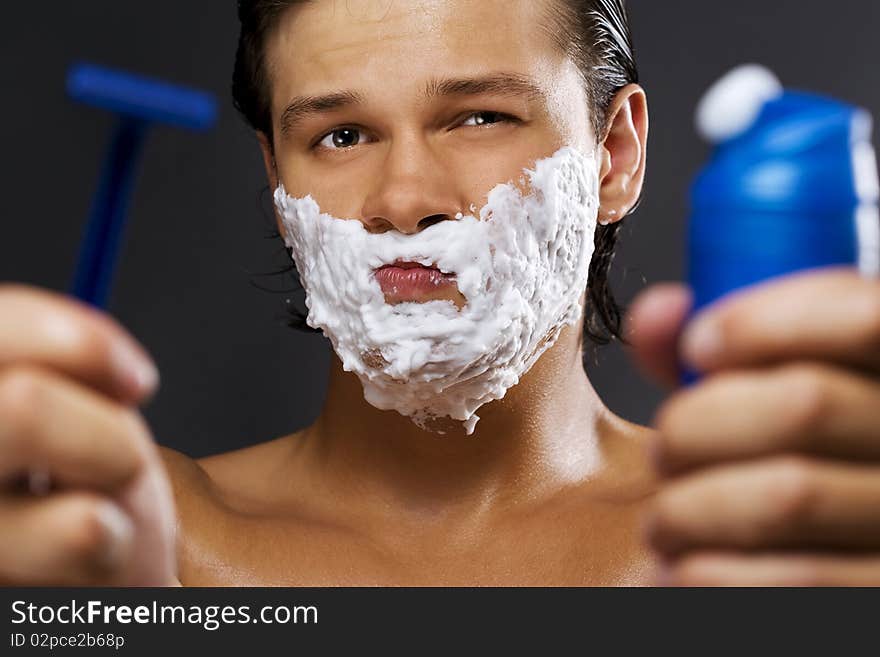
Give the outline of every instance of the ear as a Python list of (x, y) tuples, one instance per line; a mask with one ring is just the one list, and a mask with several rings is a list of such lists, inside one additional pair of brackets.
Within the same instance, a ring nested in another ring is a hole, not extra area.
[(278, 177), (277, 168), (274, 156), (274, 150), (269, 137), (264, 133), (259, 130), (256, 134), (260, 145), (267, 177), (270, 188), (273, 192), (278, 186)]
[(599, 224), (607, 225), (618, 221), (627, 215), (637, 203), (641, 194), (644, 181), (648, 130), (649, 123), (646, 94), (639, 85), (629, 84), (617, 93), (608, 111), (605, 135), (599, 145), (601, 159)]

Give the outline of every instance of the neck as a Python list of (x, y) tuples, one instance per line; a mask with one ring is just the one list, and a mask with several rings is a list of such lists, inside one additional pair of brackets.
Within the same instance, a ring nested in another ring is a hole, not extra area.
[(599, 468), (598, 432), (605, 409), (588, 380), (582, 365), (580, 333), (576, 327), (567, 327), (557, 342), (504, 398), (478, 409), (480, 418), (473, 435), (467, 436), (459, 425), (441, 436), (421, 429), (394, 411), (379, 411), (364, 400), (362, 387), (355, 374), (344, 372), (338, 359), (334, 357), (324, 410), (314, 425), (305, 433), (302, 448), (323, 481), (337, 494), (347, 490), (359, 496), (376, 496), (387, 504), (448, 509), (450, 504), (479, 505), (540, 499), (566, 485), (581, 481)]

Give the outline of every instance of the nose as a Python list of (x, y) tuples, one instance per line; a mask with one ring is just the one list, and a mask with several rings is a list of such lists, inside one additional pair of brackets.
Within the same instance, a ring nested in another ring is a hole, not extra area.
[(442, 162), (431, 150), (427, 144), (408, 142), (390, 146), (380, 168), (375, 173), (376, 181), (364, 202), (361, 214), (364, 225), (372, 232), (384, 232), (393, 229), (405, 234), (413, 234), (442, 221), (451, 220), (466, 206), (457, 193), (454, 181)]

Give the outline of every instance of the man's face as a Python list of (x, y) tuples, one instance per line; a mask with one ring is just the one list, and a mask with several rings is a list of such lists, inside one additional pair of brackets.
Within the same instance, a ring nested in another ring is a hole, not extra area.
[[(482, 205), (495, 184), (520, 181), (522, 170), (567, 145), (590, 151), (595, 139), (590, 127), (587, 98), (576, 66), (549, 36), (546, 0), (315, 0), (287, 10), (267, 46), (277, 176), (292, 197), (311, 195), (330, 216), (360, 219), (369, 231), (414, 233), (440, 219), (449, 219)], [(439, 289), (437, 299), (455, 294)]]
[(609, 168), (610, 157), (597, 157), (585, 93), (578, 69), (551, 37), (548, 0), (317, 0), (293, 6), (283, 16), (267, 45), (274, 144), (262, 144), (272, 182), (281, 184), (274, 195), (280, 230), (302, 276), (309, 307), (309, 323), (327, 334), (345, 369), (360, 377), (366, 401), (380, 409), (397, 411), (432, 431), (451, 419), (473, 432), (480, 407), (504, 396), (568, 327), (579, 325), (599, 206), (600, 171)]

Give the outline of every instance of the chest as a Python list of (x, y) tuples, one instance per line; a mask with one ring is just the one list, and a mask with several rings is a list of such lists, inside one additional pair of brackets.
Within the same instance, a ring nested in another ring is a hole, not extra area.
[(535, 519), (462, 527), (405, 523), (355, 528), (328, 523), (306, 522), (268, 515), (257, 517), (224, 512), (181, 524), (178, 554), (181, 581), (188, 586), (608, 586), (648, 584), (653, 567), (652, 558), (641, 543), (637, 508), (617, 507), (597, 508), (578, 514), (548, 512)]

